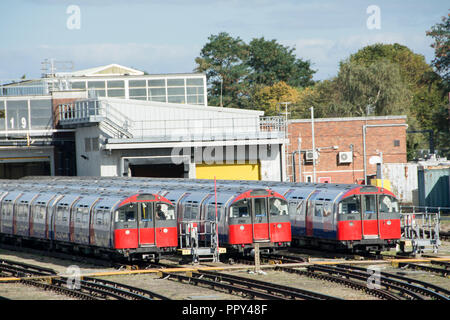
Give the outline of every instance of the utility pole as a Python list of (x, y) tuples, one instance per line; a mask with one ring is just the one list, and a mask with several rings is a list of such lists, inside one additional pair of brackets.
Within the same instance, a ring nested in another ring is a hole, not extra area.
[(313, 159), (313, 183), (316, 183), (316, 152), (315, 141), (314, 122), (314, 107), (310, 107), (311, 113), (311, 123), (312, 137), (312, 141)]

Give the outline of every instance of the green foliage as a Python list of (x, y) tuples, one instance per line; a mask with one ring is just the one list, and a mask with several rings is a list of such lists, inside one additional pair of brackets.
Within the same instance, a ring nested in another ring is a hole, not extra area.
[(248, 44), (239, 38), (234, 38), (225, 32), (213, 35), (208, 38), (209, 42), (205, 44), (195, 61), (197, 65), (195, 71), (206, 73), (208, 81), (208, 98), (211, 105), (220, 105), (220, 98), (222, 94), (223, 106), (245, 108), (252, 108), (254, 102), (252, 98), (254, 93), (260, 90), (261, 86), (271, 86), (281, 81), (285, 82), (291, 86), (304, 86), (313, 84), (312, 77), (314, 71), (310, 69), (310, 62), (295, 58), (294, 49), (280, 45), (274, 40), (268, 41), (263, 38), (254, 39)]
[(427, 35), (432, 37), (435, 42), (431, 45), (435, 50), (435, 58), (432, 62), (432, 64), (441, 75), (447, 85), (447, 90), (449, 90), (450, 74), (449, 68), (450, 62), (450, 53), (449, 55), (450, 47), (450, 14), (448, 14), (447, 17), (442, 17), (442, 22), (435, 25), (431, 27), (431, 30), (426, 32)]

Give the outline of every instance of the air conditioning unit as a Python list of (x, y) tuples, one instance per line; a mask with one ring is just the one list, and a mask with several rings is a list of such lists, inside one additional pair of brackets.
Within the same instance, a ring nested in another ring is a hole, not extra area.
[(353, 156), (351, 151), (347, 152), (339, 152), (339, 163), (342, 164), (348, 163), (352, 163), (353, 157)]
[(313, 161), (313, 159), (317, 160), (318, 158), (318, 153), (316, 152), (310, 151), (306, 151), (305, 154), (305, 161), (309, 162)]

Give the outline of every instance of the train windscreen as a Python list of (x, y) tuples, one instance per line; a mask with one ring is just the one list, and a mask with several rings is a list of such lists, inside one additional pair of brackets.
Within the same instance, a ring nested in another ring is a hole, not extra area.
[(288, 215), (288, 205), (286, 200), (275, 198), (270, 198), (269, 201), (270, 214), (271, 216), (275, 216)]
[(398, 213), (399, 211), (399, 205), (397, 199), (389, 195), (379, 195), (379, 209), (380, 213)]

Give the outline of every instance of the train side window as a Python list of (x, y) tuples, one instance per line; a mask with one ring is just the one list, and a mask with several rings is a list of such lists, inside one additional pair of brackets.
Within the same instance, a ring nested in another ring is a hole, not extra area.
[(288, 209), (287, 202), (281, 199), (274, 198), (270, 198), (269, 200), (270, 214), (271, 216), (282, 215), (288, 215)]
[(399, 208), (398, 201), (394, 198), (392, 196), (386, 195), (380, 195), (379, 198), (379, 211), (382, 213), (397, 213), (399, 212)]
[(234, 218), (249, 217), (249, 211), (248, 204), (248, 200), (244, 199), (237, 202), (231, 206), (230, 214), (230, 218)]
[(265, 202), (265, 198), (255, 198), (254, 205), (255, 206), (254, 210), (255, 216), (259, 217), (266, 216), (266, 209)]
[[(213, 221), (216, 219), (216, 215), (215, 204), (213, 204), (208, 206), (207, 218), (208, 219), (206, 220)], [(219, 204), (217, 207), (217, 220), (220, 221), (220, 216), (221, 208), (222, 208)]]
[(315, 209), (314, 216), (317, 217), (322, 217), (322, 215), (323, 205), (320, 203), (316, 203), (315, 205)]
[(356, 196), (352, 197), (350, 197), (343, 200), (339, 203), (339, 214), (349, 214), (360, 213), (361, 204), (360, 203), (360, 198)]

